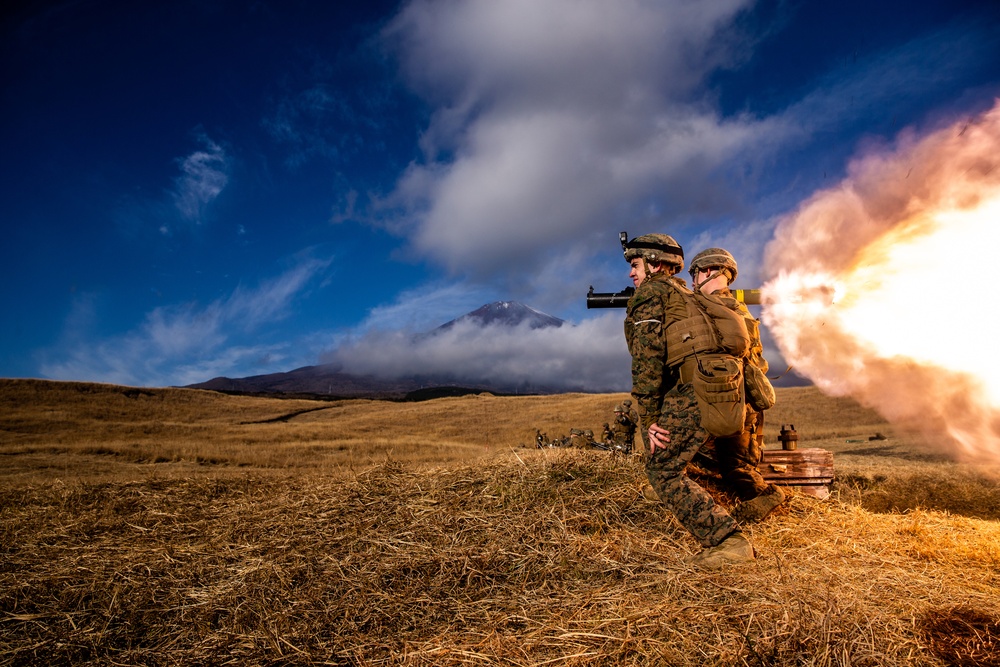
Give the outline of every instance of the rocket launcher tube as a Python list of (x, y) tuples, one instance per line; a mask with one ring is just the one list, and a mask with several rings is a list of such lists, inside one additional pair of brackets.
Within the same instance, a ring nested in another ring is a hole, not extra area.
[(731, 292), (736, 299), (747, 305), (761, 305), (761, 289), (730, 289)]
[[(628, 301), (634, 293), (634, 287), (628, 287), (616, 293), (595, 293), (592, 285), (586, 297), (587, 308), (625, 308)], [(730, 289), (735, 298), (747, 305), (759, 305), (761, 301), (760, 289)]]

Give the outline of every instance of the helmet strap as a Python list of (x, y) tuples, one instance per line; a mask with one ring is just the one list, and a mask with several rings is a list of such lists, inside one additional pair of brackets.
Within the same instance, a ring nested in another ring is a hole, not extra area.
[[(720, 275), (726, 274), (727, 282), (727, 287), (730, 282), (728, 273), (722, 270), (718, 270), (708, 275), (710, 276), (700, 283), (696, 283), (692, 280), (694, 291), (701, 291), (702, 286), (710, 282)], [(697, 276), (697, 273), (693, 274)]]

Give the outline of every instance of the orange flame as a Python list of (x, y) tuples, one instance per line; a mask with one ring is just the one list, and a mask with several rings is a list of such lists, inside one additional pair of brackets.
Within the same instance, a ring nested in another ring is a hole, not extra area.
[(921, 138), (909, 132), (890, 150), (862, 158), (850, 164), (847, 179), (836, 188), (819, 192), (779, 224), (764, 261), (776, 275), (763, 286), (763, 318), (787, 361), (827, 393), (852, 396), (894, 422), (917, 428), (931, 435), (946, 435), (960, 459), (1000, 461), (1000, 294), (994, 291), (1000, 259), (1000, 99), (991, 110), (970, 122), (957, 124)]

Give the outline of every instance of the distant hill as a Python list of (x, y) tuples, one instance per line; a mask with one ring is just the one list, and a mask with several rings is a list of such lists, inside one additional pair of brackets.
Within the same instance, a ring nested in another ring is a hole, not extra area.
[[(498, 394), (523, 393), (520, 388), (500, 385), (486, 381), (457, 383), (445, 376), (431, 376), (384, 378), (346, 373), (337, 365), (327, 364), (302, 367), (291, 371), (238, 378), (218, 377), (186, 387), (233, 393), (276, 393), (300, 396), (327, 396), (350, 398), (380, 398), (414, 400), (487, 392)], [(514, 327), (526, 325), (533, 329), (562, 326), (566, 322), (514, 301), (501, 301), (488, 304), (418, 336), (422, 338), (432, 337), (461, 324), (483, 327)], [(532, 387), (530, 393), (547, 394), (563, 391), (554, 387)]]
[(449, 395), (462, 395), (481, 392), (506, 393), (488, 385), (461, 386), (429, 378), (410, 377), (390, 379), (344, 373), (335, 365), (318, 365), (299, 368), (291, 371), (238, 378), (218, 377), (205, 382), (187, 385), (188, 388), (205, 389), (229, 393), (278, 393), (307, 397), (311, 396), (421, 400)]
[(304, 366), (287, 372), (258, 375), (240, 378), (217, 377), (205, 382), (188, 385), (188, 387), (226, 392), (261, 393), (313, 394), (346, 397), (397, 397), (418, 388), (410, 381), (389, 381), (382, 379), (358, 376), (340, 372), (339, 367), (331, 365)]

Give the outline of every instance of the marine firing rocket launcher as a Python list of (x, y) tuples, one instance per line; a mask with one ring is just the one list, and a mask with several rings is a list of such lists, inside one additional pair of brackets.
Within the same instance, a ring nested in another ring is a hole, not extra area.
[[(821, 499), (828, 498), (834, 477), (833, 452), (819, 448), (797, 449), (798, 436), (793, 425), (782, 425), (778, 439), (783, 447), (779, 450), (763, 450), (761, 460), (757, 467), (764, 480), (771, 484), (795, 488), (801, 493)], [(625, 308), (635, 289), (630, 287), (614, 293), (595, 293), (592, 285), (587, 295), (587, 308)], [(731, 290), (735, 298), (748, 305), (757, 305), (761, 303), (761, 294), (759, 289), (745, 290)], [(624, 251), (628, 242), (627, 232), (620, 232), (620, 240)]]
[[(602, 308), (626, 308), (628, 301), (634, 293), (635, 287), (628, 287), (618, 292), (610, 292), (596, 293), (591, 285), (586, 298), (587, 309)], [(761, 301), (761, 294), (759, 289), (732, 289), (731, 292), (736, 299), (748, 305), (759, 305)], [(627, 232), (622, 231), (620, 235), (620, 241), (624, 253), (628, 242)]]

